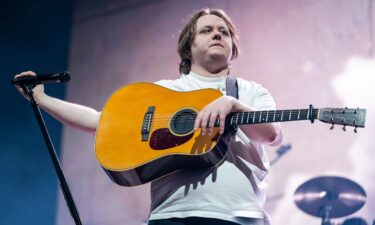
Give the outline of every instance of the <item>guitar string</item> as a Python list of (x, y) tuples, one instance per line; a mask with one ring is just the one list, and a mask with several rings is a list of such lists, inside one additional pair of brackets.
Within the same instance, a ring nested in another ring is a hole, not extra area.
[[(308, 113), (308, 109), (303, 109), (299, 110), (278, 110), (262, 111), (242, 112), (234, 113), (235, 115), (231, 115), (232, 118), (237, 116), (236, 114), (242, 114), (235, 120), (249, 120), (242, 117), (249, 117), (252, 123), (254, 124), (268, 122), (272, 122), (267, 120), (271, 117), (278, 116), (273, 122), (280, 122), (296, 120), (307, 120)], [(188, 115), (186, 116), (180, 116), (177, 118), (173, 119), (174, 115), (168, 114), (159, 115), (152, 118), (151, 122), (155, 125), (165, 124), (167, 122), (178, 121), (187, 122), (191, 122), (196, 120), (196, 116), (193, 117)], [(312, 114), (313, 118), (317, 118), (318, 110), (320, 109), (313, 109)], [(266, 121), (259, 121), (266, 112)], [(215, 123), (220, 122), (219, 118), (215, 119)], [(340, 112), (341, 114), (341, 109)]]
[[(178, 118), (174, 119), (170, 118), (155, 118), (150, 121), (156, 122), (163, 121), (195, 121), (196, 119), (196, 117), (192, 118)], [(298, 120), (306, 120), (310, 119), (305, 116), (305, 117), (297, 118), (275, 118), (275, 122), (281, 121)], [(255, 120), (259, 120), (261, 118), (259, 117), (255, 117)], [(246, 120), (246, 121), (248, 120), (244, 118), (244, 119), (239, 118), (238, 120)], [(270, 121), (267, 120), (267, 122), (272, 122), (274, 122), (270, 120)], [(263, 118), (261, 122), (265, 121)], [(252, 122), (252, 119), (249, 119), (249, 121), (251, 120)], [(219, 119), (219, 117), (216, 118)], [(226, 118), (225, 120), (227, 120)]]
[[(178, 118), (172, 119), (171, 118), (173, 117), (170, 116), (168, 117), (163, 117), (165, 118), (157, 117), (156, 117), (151, 120), (152, 124), (157, 125), (161, 125), (168, 124), (168, 122), (178, 121), (185, 122), (192, 122), (196, 120), (196, 117), (182, 116)], [(310, 118), (307, 118), (307, 113), (304, 115), (300, 115), (300, 119), (294, 117), (298, 116), (298, 114), (297, 113), (293, 114), (294, 113), (290, 114), (291, 119), (284, 120), (289, 117), (289, 113), (288, 115), (284, 115), (282, 116), (284, 117), (275, 119), (275, 121), (263, 121), (265, 120), (259, 121), (260, 117), (259, 116), (255, 116), (254, 122), (252, 118), (251, 120), (252, 124), (254, 124), (268, 122), (283, 122), (283, 120), (287, 121), (298, 120), (307, 120)], [(215, 125), (218, 121), (220, 124), (220, 121), (221, 120), (217, 119), (215, 121)], [(313, 117), (316, 118), (317, 113), (313, 113)], [(269, 114), (269, 117), (273, 117), (273, 115)], [(239, 119), (241, 118), (238, 119), (243, 121), (242, 117), (241, 119)], [(251, 123), (246, 122), (249, 124), (251, 124)]]
[[(273, 110), (270, 111), (260, 111), (244, 112), (234, 112), (234, 114), (239, 114), (243, 113), (243, 115), (248, 115), (248, 114), (252, 115), (253, 114), (258, 115), (262, 114), (263, 115), (267, 113), (268, 112), (268, 116), (279, 113), (280, 114), (282, 113), (279, 111), (277, 112)], [(293, 115), (295, 115), (299, 113), (302, 115), (304, 114), (308, 114), (308, 111), (302, 111), (300, 112), (292, 110), (290, 114)], [(157, 116), (160, 118), (164, 116), (165, 117), (171, 117), (172, 114), (161, 114)], [(283, 114), (282, 112), (283, 116), (289, 115), (289, 111), (285, 110), (284, 109)], [(313, 111), (313, 114), (317, 114), (318, 113), (317, 111)], [(191, 117), (189, 116), (180, 116), (183, 117)], [(174, 113), (173, 115), (175, 115)]]
[[(182, 118), (181, 120), (181, 117), (177, 119), (170, 119), (171, 117), (159, 119), (157, 118), (151, 120), (151, 123), (154, 125), (158, 125), (158, 126), (167, 124), (170, 122), (176, 121), (176, 120), (184, 122), (191, 122), (195, 121), (196, 118), (188, 117), (186, 115), (186, 118)], [(256, 124), (267, 122), (271, 122), (271, 121), (259, 121), (260, 117), (255, 117), (255, 122), (251, 120), (252, 124)], [(300, 116), (301, 119), (300, 120), (307, 120), (307, 114)], [(273, 121), (272, 122), (283, 122), (283, 119), (285, 119), (283, 115), (283, 118), (277, 118), (281, 120), (277, 120)], [(297, 118), (291, 118), (287, 120), (284, 121), (291, 121), (296, 119), (298, 120)], [(220, 120), (218, 119), (215, 120), (215, 126), (216, 124), (216, 123), (220, 123)], [(313, 117), (316, 118), (316, 113), (313, 113)], [(293, 117), (293, 115), (292, 113), (290, 117)], [(295, 117), (297, 115), (295, 114), (294, 114)], [(249, 124), (251, 124), (251, 123), (246, 122)], [(289, 117), (289, 116), (290, 115), (286, 116)], [(208, 122), (209, 124), (209, 121)]]
[[(155, 116), (154, 115), (153, 120), (169, 120), (174, 117), (170, 115), (172, 114), (163, 114), (165, 115), (161, 115)], [(256, 119), (257, 118), (261, 117), (260, 113), (257, 113), (257, 114), (250, 112), (252, 113), (247, 113), (247, 112), (242, 115), (244, 116), (238, 116), (241, 117), (245, 116), (246, 117), (250, 114), (249, 116), (254, 116), (254, 114)], [(194, 119), (195, 121), (196, 116), (192, 117), (193, 116), (180, 116), (174, 120), (187, 119)], [(299, 113), (297, 112), (292, 112), (291, 114), (290, 112), (290, 117), (297, 116), (298, 116)], [(303, 116), (307, 117), (308, 113), (307, 112), (305, 113), (300, 113), (300, 118), (301, 116), (303, 119)], [(267, 117), (272, 117), (277, 114), (269, 112)], [(289, 117), (289, 113), (285, 113), (284, 115), (283, 113), (283, 118), (288, 117)], [(318, 114), (314, 112), (312, 113), (313, 117), (315, 114), (315, 116)], [(236, 115), (232, 115), (231, 117), (236, 117)], [(258, 114), (260, 115), (257, 115)], [(280, 115), (281, 117), (281, 114)], [(263, 115), (262, 116), (263, 118)]]
[[(265, 113), (267, 118), (271, 117), (278, 116), (278, 119), (284, 119), (290, 117), (295, 117), (299, 115), (297, 119), (301, 118), (301, 120), (309, 119), (310, 118), (306, 118), (309, 114), (308, 109), (303, 109), (303, 111), (297, 110), (282, 110), (282, 112), (278, 110), (262, 111), (243, 112), (238, 112), (231, 115), (227, 115), (226, 118), (229, 116), (234, 117), (238, 116), (239, 119), (243, 119), (243, 117), (248, 117), (252, 119), (255, 117), (256, 119), (263, 118), (263, 117)], [(176, 114), (159, 114), (161, 115), (154, 116), (152, 120), (153, 121), (157, 121), (155, 120), (161, 121), (166, 120), (164, 121), (183, 120), (195, 120), (196, 116), (192, 117), (191, 115), (183, 116), (179, 116), (175, 119), (171, 119)], [(313, 118), (317, 118), (318, 110), (319, 109), (313, 109), (313, 110), (312, 114)], [(339, 113), (341, 114), (343, 112), (336, 112), (336, 114)], [(282, 118), (280, 118), (281, 116), (282, 114)], [(238, 115), (241, 114), (242, 113), (242, 115)]]

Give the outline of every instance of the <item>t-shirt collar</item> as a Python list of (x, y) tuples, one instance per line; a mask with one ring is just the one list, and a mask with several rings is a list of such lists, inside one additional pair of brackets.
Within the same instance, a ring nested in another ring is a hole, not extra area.
[(190, 71), (188, 75), (194, 77), (194, 78), (204, 82), (221, 82), (225, 80), (226, 80), (227, 76), (227, 75), (222, 76), (218, 77), (208, 77), (197, 74), (191, 71)]

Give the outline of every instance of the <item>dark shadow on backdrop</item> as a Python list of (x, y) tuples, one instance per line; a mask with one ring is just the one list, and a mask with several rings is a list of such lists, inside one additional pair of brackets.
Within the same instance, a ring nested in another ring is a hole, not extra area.
[[(10, 79), (17, 73), (27, 70), (33, 70), (39, 73), (48, 73), (67, 69), (68, 61), (68, 54), (72, 23), (73, 9), (73, 0), (57, 1), (39, 0), (33, 1), (18, 0), (2, 3), (0, 9), (0, 81), (1, 85), (0, 92), (1, 99), (0, 124), (0, 132), (1, 136), (0, 151), (0, 224), (25, 225), (55, 224), (57, 191), (59, 191), (56, 176), (40, 131), (32, 111), (30, 104), (21, 97), (10, 83)], [(61, 125), (44, 113), (47, 126), (58, 153), (60, 148)], [(49, 85), (46, 91), (53, 96), (64, 98), (65, 87), (61, 85)]]

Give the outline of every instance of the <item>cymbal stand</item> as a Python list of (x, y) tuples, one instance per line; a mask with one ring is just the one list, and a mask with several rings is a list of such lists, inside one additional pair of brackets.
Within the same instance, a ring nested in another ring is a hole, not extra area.
[(330, 217), (330, 211), (332, 210), (332, 206), (323, 206), (325, 207), (321, 210), (323, 211), (322, 214), (323, 214), (322, 217), (322, 225), (332, 225)]

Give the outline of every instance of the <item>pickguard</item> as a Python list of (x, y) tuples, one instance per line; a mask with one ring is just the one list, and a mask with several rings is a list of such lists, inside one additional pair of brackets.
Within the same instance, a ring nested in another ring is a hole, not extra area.
[(168, 128), (162, 128), (154, 131), (151, 136), (149, 143), (151, 149), (156, 150), (164, 150), (179, 146), (185, 143), (193, 137), (194, 133), (191, 133), (185, 136), (175, 136), (173, 133), (172, 134)]

